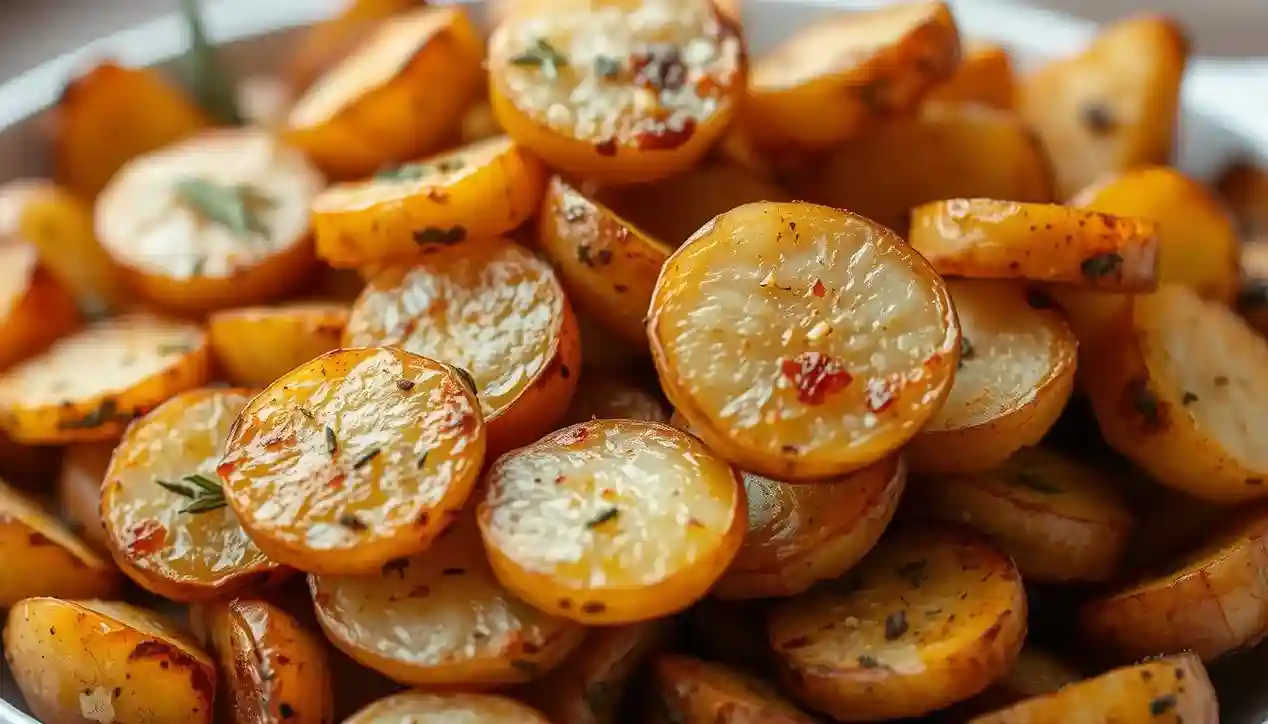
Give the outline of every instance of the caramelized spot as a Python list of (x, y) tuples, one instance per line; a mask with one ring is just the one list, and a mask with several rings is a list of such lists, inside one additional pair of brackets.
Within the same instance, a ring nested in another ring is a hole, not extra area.
[(797, 398), (802, 404), (817, 405), (822, 404), (827, 396), (843, 390), (852, 382), (853, 378), (838, 362), (827, 355), (817, 352), (805, 352), (792, 359), (784, 359), (781, 363), (781, 372), (792, 384), (797, 393)]
[(151, 554), (159, 550), (165, 545), (168, 533), (167, 529), (156, 520), (146, 520), (132, 527), (129, 531), (130, 541), (128, 545), (129, 552), (145, 555)]

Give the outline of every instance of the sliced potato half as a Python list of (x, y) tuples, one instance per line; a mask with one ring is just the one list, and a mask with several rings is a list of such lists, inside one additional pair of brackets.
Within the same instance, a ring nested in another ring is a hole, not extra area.
[(580, 371), (580, 350), (575, 317), (552, 268), (525, 248), (507, 240), (495, 238), (468, 242), (423, 257), (415, 267), (392, 267), (375, 276), (353, 307), (343, 341), (345, 346), (396, 345), (408, 351), (460, 367), (474, 380), (489, 431), (489, 447), (492, 454), (532, 442), (550, 429), (566, 410)]
[(0, 608), (10, 608), (22, 599), (39, 596), (82, 597), (111, 597), (119, 592), (121, 580), (118, 571), (110, 561), (87, 546), (34, 501), (0, 481), (0, 554), (5, 562), (3, 572), (0, 576)]
[(663, 655), (653, 663), (656, 704), (663, 709), (661, 721), (665, 723), (700, 724), (715, 724), (721, 722), (759, 722), (763, 724), (815, 724), (815, 720), (786, 700), (771, 684), (735, 669), (681, 655)]
[(841, 721), (868, 721), (926, 714), (978, 693), (1005, 674), (1016, 659), (1026, 632), (1026, 599), (1019, 574), (1008, 556), (976, 534), (953, 528), (928, 526), (900, 531), (881, 543), (840, 586), (828, 587), (775, 605), (769, 620), (770, 640), (780, 660), (783, 680), (796, 699)]
[(662, 400), (647, 387), (640, 384), (632, 378), (609, 373), (585, 372), (579, 382), (571, 404), (563, 419), (566, 425), (600, 419), (627, 419), (665, 423), (671, 418)]
[(738, 474), (694, 437), (666, 425), (628, 420), (600, 420), (574, 425), (501, 457), (486, 474), (487, 490), (477, 509), (481, 531), (493, 568), (501, 582), (512, 592), (538, 608), (587, 623), (618, 624), (661, 617), (685, 609), (709, 590), (736, 555), (744, 536), (746, 505)]
[(224, 310), (211, 314), (207, 321), (211, 350), (220, 372), (233, 384), (251, 387), (264, 387), (298, 366), (339, 347), (349, 315), (349, 307), (344, 304), (321, 302), (292, 302), (284, 304)]
[(199, 326), (142, 315), (128, 315), (99, 322), (63, 338), (43, 352), (0, 375), (0, 423), (15, 440), (28, 444), (60, 444), (83, 441), (110, 441), (118, 438), (127, 424), (176, 393), (199, 386), (209, 379), (209, 357), (206, 336)]
[(108, 537), (100, 510), (101, 488), (115, 447), (114, 443), (86, 443), (67, 446), (62, 457), (60, 469), (57, 476), (56, 495), (60, 517), (67, 522), (70, 529), (98, 551), (108, 554), (109, 548)]
[(57, 280), (40, 260), (40, 255), (36, 247), (21, 241), (9, 240), (0, 243), (0, 309), (4, 310), (0, 315), (0, 369), (5, 369), (22, 360), (43, 351), (59, 338), (72, 332), (81, 322), (75, 299), (71, 292)]
[(398, 724), (402, 722), (478, 722), (482, 724), (552, 724), (540, 714), (527, 706), (506, 697), (488, 694), (432, 693), (412, 691), (398, 694), (382, 699), (362, 709), (346, 720), (343, 724)]
[(1073, 391), (1078, 344), (1074, 334), (1056, 310), (1035, 308), (1028, 304), (1028, 292), (1022, 285), (1009, 282), (956, 280), (947, 283), (962, 331), (959, 363), (951, 393), (938, 411), (904, 451), (915, 473), (965, 473), (986, 471), (998, 466), (1017, 450), (1037, 443), (1057, 420)]
[(296, 89), (304, 89), (353, 51), (384, 21), (396, 14), (415, 8), (421, 4), (421, 0), (348, 0), (338, 14), (308, 26), (285, 65), (285, 75), (290, 86)]
[(674, 406), (709, 446), (742, 468), (778, 479), (799, 481), (840, 475), (881, 460), (909, 440), (937, 410), (950, 389), (959, 354), (959, 328), (946, 287), (924, 260), (890, 231), (850, 212), (804, 203), (758, 203), (741, 206), (712, 220), (667, 261), (653, 296), (647, 329), (662, 386)]

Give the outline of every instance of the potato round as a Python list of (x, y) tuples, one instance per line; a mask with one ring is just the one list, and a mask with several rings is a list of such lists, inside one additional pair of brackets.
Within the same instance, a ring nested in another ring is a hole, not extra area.
[(662, 709), (658, 723), (713, 724), (732, 722), (751, 722), (763, 724), (815, 724), (815, 720), (791, 704), (770, 684), (738, 670), (682, 655), (663, 655), (653, 663), (656, 705)]
[(738, 475), (694, 437), (663, 424), (626, 420), (601, 420), (573, 425), (501, 457), (486, 474), (487, 491), (477, 510), (482, 536), (498, 579), (512, 592), (536, 607), (587, 623), (618, 624), (650, 619), (681, 611), (706, 593), (735, 557), (744, 536), (746, 504)]
[(1094, 412), (1106, 441), (1150, 473), (1159, 482), (1213, 502), (1229, 503), (1268, 496), (1268, 450), (1259, 441), (1259, 415), (1268, 403), (1268, 380), (1261, 372), (1268, 367), (1268, 342), (1222, 304), (1202, 300), (1188, 287), (1171, 285), (1133, 299), (1129, 313), (1112, 335), (1107, 334), (1094, 363), (1084, 371)]
[(308, 89), (292, 108), (286, 122), (285, 139), (301, 148), (321, 169), (336, 179), (362, 178), (387, 165), (439, 151), (457, 129), (464, 109), (478, 97), (482, 83), (482, 42), (463, 7), (443, 7), (422, 7), (398, 14), (378, 25), (354, 50)]
[(823, 17), (784, 40), (781, 45), (754, 62), (742, 116), (744, 126), (758, 146), (774, 153), (791, 148), (809, 151), (825, 149), (897, 115), (913, 112), (926, 93), (951, 77), (960, 60), (960, 38), (950, 10), (945, 2), (912, 2), (869, 11), (843, 12)]
[(343, 340), (345, 346), (391, 345), (463, 368), (474, 381), (489, 430), (489, 447), (491, 455), (533, 441), (549, 430), (567, 408), (580, 370), (580, 351), (575, 316), (551, 267), (526, 249), (506, 239), (473, 240), (426, 256), (414, 267), (392, 267), (375, 276), (354, 305)]
[(0, 577), (0, 608), (10, 608), (22, 599), (37, 596), (86, 597), (109, 597), (118, 593), (121, 581), (118, 571), (110, 561), (87, 546), (34, 501), (0, 481), (0, 554), (5, 562), (3, 573)]
[(1026, 447), (992, 470), (973, 474), (914, 476), (903, 506), (917, 517), (963, 523), (990, 536), (1014, 561), (1026, 581), (1038, 583), (1105, 582), (1115, 580), (1135, 529), (1135, 521), (1115, 482), (1096, 469), (1055, 451), (1039, 447)]
[(127, 424), (176, 393), (199, 386), (208, 380), (210, 364), (206, 336), (199, 326), (142, 315), (128, 315), (99, 322), (60, 339), (48, 349), (0, 375), (0, 423), (15, 440), (27, 444), (62, 444), (72, 442), (110, 441), (118, 438)]
[(196, 601), (219, 597), (287, 575), (288, 571), (267, 558), (251, 540), (226, 504), (217, 468), (231, 426), (253, 395), (249, 390), (203, 389), (180, 393), (131, 425), (115, 451), (101, 487), (101, 514), (107, 531), (109, 547), (118, 565), (139, 585), (167, 598), (180, 601)]
[(211, 351), (221, 373), (233, 384), (251, 387), (264, 387), (296, 367), (340, 346), (341, 339), (349, 316), (349, 307), (343, 304), (324, 302), (292, 302), (284, 304), (224, 310), (211, 314), (207, 321)]
[(95, 211), (96, 233), (105, 249), (124, 270), (126, 281), (136, 292), (160, 308), (198, 314), (232, 306), (265, 303), (299, 287), (313, 267), (314, 253), (309, 227), (309, 206), (325, 181), (298, 150), (286, 147), (264, 129), (241, 129), (210, 132), (132, 160), (115, 176), (97, 200)]
[(0, 369), (8, 368), (21, 360), (43, 351), (61, 337), (72, 332), (81, 322), (75, 298), (48, 270), (41, 262), (37, 248), (22, 241), (0, 241), (0, 324)]
[(569, 620), (543, 612), (513, 597), (496, 580), (486, 561), (474, 520), (465, 516), (444, 532), (427, 550), (417, 556), (391, 560), (373, 574), (355, 576), (317, 575), (310, 577), (310, 587), (319, 621), (329, 640), (355, 660), (400, 682), (418, 686), (483, 686), (511, 684), (532, 680), (555, 666), (584, 639), (584, 628)]
[(959, 354), (959, 329), (946, 287), (924, 260), (890, 231), (850, 212), (802, 203), (759, 203), (742, 206), (712, 220), (668, 260), (655, 289), (647, 328), (662, 386), (671, 402), (709, 446), (742, 468), (781, 480), (805, 480), (840, 475), (882, 459), (907, 442), (936, 411), (950, 389)]
[(59, 514), (73, 532), (98, 551), (109, 554), (108, 536), (100, 511), (101, 489), (115, 445), (111, 443), (70, 444), (65, 450), (57, 477), (56, 492)]
[(540, 220), (539, 243), (554, 265), (569, 294), (581, 310), (597, 318), (628, 341), (643, 348), (647, 343), (644, 320), (658, 276), (672, 249), (634, 226), (559, 177), (550, 180)]
[(1009, 282), (956, 280), (947, 283), (961, 328), (960, 358), (954, 384), (946, 401), (904, 451), (915, 473), (967, 473), (987, 471), (1001, 464), (1018, 449), (1038, 443), (1058, 419), (1074, 387), (1078, 341), (1058, 311), (1031, 307), (1025, 287)]
[(395, 348), (337, 349), (298, 368), (265, 389), (243, 409), (228, 436), (218, 471), (224, 482), (224, 496), (253, 541), (271, 559), (312, 573), (369, 573), (395, 558), (420, 552), (450, 523), (473, 489), (485, 457), (485, 428), (474, 393), (457, 369)]
[(338, 184), (326, 189), (313, 202), (312, 212), (318, 255), (336, 267), (359, 266), (382, 260), (415, 256), (420, 248), (460, 243), (465, 239), (501, 235), (514, 230), (538, 212), (548, 174), (542, 163), (505, 136), (498, 136), (418, 162), (385, 168), (368, 180)]
[(433, 693), (410, 691), (384, 698), (364, 708), (345, 721), (344, 724), (398, 724), (402, 722), (478, 722), (482, 724), (552, 724), (540, 714), (527, 706), (508, 698), (489, 694)]
[(86, 722), (184, 722), (196, 724), (212, 723), (216, 673), (212, 662), (189, 637), (153, 613), (127, 604), (92, 600), (70, 601), (54, 598), (31, 598), (20, 602), (9, 611), (4, 633), (5, 657), (32, 714), (46, 724), (82, 724)]
[(978, 693), (1008, 672), (1017, 656), (1026, 632), (1026, 599), (1019, 575), (1011, 560), (982, 537), (960, 529), (924, 526), (901, 531), (884, 540), (851, 574), (843, 586), (825, 588), (775, 605), (769, 620), (770, 640), (780, 659), (782, 678), (797, 699), (842, 721), (867, 721), (925, 714)]
[(304, 37), (299, 41), (285, 64), (285, 75), (289, 86), (298, 89), (306, 88), (360, 45), (384, 21), (399, 13), (414, 9), (422, 4), (422, 0), (351, 0), (343, 4), (340, 13), (310, 25), (304, 29)]
[(949, 79), (928, 93), (923, 102), (979, 105), (1010, 112), (1014, 107), (1017, 83), (1010, 54), (1006, 49), (996, 44), (970, 40), (964, 44), (961, 62)]
[(708, 0), (562, 0), (546, 3), (522, 4), (491, 34), (488, 60), (491, 100), (497, 119), (510, 136), (556, 168), (584, 178), (621, 183), (649, 181), (687, 170), (714, 144), (733, 117), (744, 87), (745, 57), (738, 29)]
[(646, 387), (626, 376), (586, 372), (582, 376), (569, 408), (562, 419), (566, 425), (600, 419), (628, 419), (664, 423), (669, 422), (670, 416), (660, 398)]
[(950, 199), (920, 206), (912, 211), (910, 243), (942, 275), (987, 279), (1022, 279), (1069, 284), (1113, 291), (1150, 291), (1158, 285), (1159, 245), (1158, 224), (1149, 220), (1114, 216), (1056, 205), (1025, 203), (987, 199)]
[(1156, 659), (1111, 671), (1096, 677), (1068, 685), (1055, 692), (1023, 701), (1006, 709), (973, 719), (971, 724), (1062, 724), (1073, 721), (1114, 722), (1118, 724), (1218, 724), (1219, 710), (1215, 692), (1201, 663), (1192, 654)]

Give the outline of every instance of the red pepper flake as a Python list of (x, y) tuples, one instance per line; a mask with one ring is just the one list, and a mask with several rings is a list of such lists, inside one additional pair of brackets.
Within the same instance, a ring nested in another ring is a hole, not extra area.
[(164, 525), (155, 520), (146, 520), (132, 527), (129, 531), (130, 542), (128, 546), (129, 551), (136, 554), (148, 555), (160, 549), (165, 545), (168, 532)]
[(821, 280), (816, 279), (811, 291), (814, 296), (820, 298), (825, 297), (826, 289)]
[(798, 401), (804, 404), (815, 405), (822, 404), (827, 396), (843, 390), (852, 382), (853, 378), (840, 364), (829, 356), (818, 352), (805, 352), (792, 359), (786, 359), (781, 362), (781, 372), (793, 385), (797, 392)]
[(897, 396), (891, 382), (883, 378), (874, 378), (867, 381), (866, 390), (866, 401), (868, 409), (873, 413), (880, 413), (886, 410), (895, 402)]

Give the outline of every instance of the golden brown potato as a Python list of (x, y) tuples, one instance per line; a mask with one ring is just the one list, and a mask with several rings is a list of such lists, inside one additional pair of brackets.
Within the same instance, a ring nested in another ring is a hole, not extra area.
[(861, 12), (843, 12), (821, 18), (785, 39), (780, 46), (754, 61), (741, 121), (752, 142), (769, 155), (792, 150), (811, 151), (827, 149), (887, 119), (914, 111), (926, 93), (951, 78), (960, 60), (960, 38), (950, 9), (944, 2), (921, 1)]
[(132, 160), (114, 177), (96, 201), (96, 234), (111, 257), (122, 267), (128, 284), (141, 296), (160, 308), (196, 315), (227, 307), (264, 303), (280, 297), (302, 285), (313, 267), (314, 255), (309, 226), (309, 206), (325, 182), (299, 151), (282, 146), (269, 132), (257, 129), (213, 131)]
[(220, 372), (230, 383), (247, 387), (264, 387), (296, 367), (340, 346), (340, 342), (349, 316), (349, 307), (343, 304), (316, 302), (295, 302), (280, 305), (242, 308), (219, 311), (210, 315), (207, 321), (211, 351)]
[(1036, 130), (1054, 162), (1059, 196), (1067, 198), (1105, 174), (1143, 165), (1167, 163), (1173, 150), (1179, 107), (1180, 85), (1188, 54), (1187, 43), (1181, 31), (1169, 17), (1143, 15), (1114, 24), (1104, 30), (1085, 51), (1073, 57), (1052, 61), (1024, 79), (1018, 91), (1018, 111)]
[(656, 705), (662, 709), (658, 722), (665, 724), (717, 724), (751, 722), (755, 724), (815, 724), (815, 720), (791, 704), (769, 683), (725, 666), (679, 655), (665, 655), (654, 661), (655, 691)]
[(744, 535), (746, 506), (738, 474), (694, 437), (666, 425), (628, 420), (600, 420), (571, 426), (501, 457), (484, 476), (486, 490), (478, 506), (478, 520), (493, 569), (506, 588), (535, 607), (586, 623), (619, 624), (651, 619), (684, 610), (706, 593), (736, 556)]
[(304, 151), (331, 178), (350, 179), (368, 176), (382, 166), (438, 152), (458, 127), (464, 110), (477, 98), (481, 84), (481, 40), (462, 6), (420, 7), (398, 14), (374, 27), (352, 52), (312, 85), (291, 110), (283, 137)]
[(333, 67), (366, 40), (384, 20), (423, 4), (423, 0), (347, 0), (341, 12), (334, 17), (315, 23), (308, 27), (285, 66), (288, 83), (293, 88), (302, 90)]
[(31, 444), (52, 444), (117, 440), (126, 424), (176, 393), (202, 385), (209, 378), (209, 356), (205, 333), (195, 325), (140, 315), (130, 315), (102, 321), (61, 339), (49, 349), (0, 375), (0, 423), (16, 441)]
[(555, 0), (543, 3), (522, 3), (490, 37), (488, 62), (492, 108), (505, 132), (556, 169), (584, 178), (611, 183), (645, 182), (673, 175), (689, 168), (713, 145), (732, 119), (743, 91), (746, 63), (738, 28), (708, 0), (676, 0), (671, 6), (652, 0)]
[(949, 392), (959, 356), (960, 332), (946, 287), (928, 264), (890, 231), (850, 212), (804, 203), (760, 203), (741, 206), (708, 223), (667, 261), (653, 296), (647, 328), (661, 384), (671, 402), (708, 446), (744, 469), (781, 480), (800, 481), (827, 478), (862, 468), (891, 454), (911, 438), (936, 411)]
[(185, 138), (210, 125), (211, 121), (193, 101), (154, 70), (142, 68), (125, 68), (106, 61), (71, 81), (62, 94), (55, 109), (54, 161), (56, 181), (88, 201), (94, 199), (116, 172), (132, 159)]
[(1268, 400), (1268, 380), (1262, 373), (1268, 366), (1268, 342), (1222, 304), (1202, 300), (1188, 287), (1172, 285), (1160, 288), (1155, 294), (1134, 297), (1128, 313), (1111, 334), (1107, 334), (1092, 363), (1084, 370), (1087, 390), (1104, 439), (1163, 484), (1215, 502), (1230, 503), (1268, 496), (1268, 449), (1260, 444), (1258, 416)]
[(552, 724), (539, 713), (526, 706), (506, 697), (486, 694), (440, 693), (429, 693), (418, 691), (411, 691), (394, 695), (373, 703), (346, 720), (343, 724), (396, 724), (402, 722), (478, 722), (482, 724)]
[(1026, 632), (1026, 599), (1018, 573), (1009, 557), (975, 534), (960, 529), (924, 526), (901, 531), (887, 538), (856, 568), (843, 586), (829, 586), (777, 604), (769, 619), (770, 640), (779, 658), (784, 682), (796, 699), (841, 721), (867, 721), (925, 714), (976, 694), (1007, 673), (1017, 656)]
[(967, 475), (914, 476), (903, 507), (917, 517), (963, 523), (990, 536), (1014, 561), (1027, 583), (1103, 582), (1115, 580), (1135, 527), (1134, 519), (1115, 482), (1094, 468), (1042, 447), (1025, 447), (993, 470)]
[(457, 366), (467, 372), (475, 384), (489, 432), (490, 456), (531, 442), (552, 429), (569, 404), (580, 369), (580, 354), (575, 316), (550, 265), (525, 248), (504, 239), (469, 240), (423, 257), (415, 266), (394, 266), (376, 275), (354, 305), (343, 339), (344, 347), (396, 345), (405, 350)]
[(1068, 208), (1064, 206), (983, 199), (951, 199), (922, 205), (913, 210), (910, 243), (942, 275), (986, 279), (1020, 279), (1076, 285), (1114, 291), (1150, 291), (1157, 286), (1159, 263), (1159, 226), (1153, 221)]
[(1001, 110), (1011, 110), (1015, 107), (1016, 83), (1011, 57), (1007, 50), (995, 44), (977, 41), (970, 41), (965, 44), (960, 64), (948, 80), (925, 95), (925, 102), (941, 102), (963, 104), (978, 104)]
[(609, 373), (596, 372), (583, 373), (569, 408), (561, 420), (566, 425), (600, 419), (628, 419), (664, 423), (669, 422), (670, 416), (661, 399), (649, 389), (630, 378)]
[(825, 158), (824, 163), (800, 182), (804, 194), (812, 200), (852, 211), (905, 235), (911, 210), (924, 203), (955, 197), (981, 197), (1045, 203), (1053, 199), (1052, 173), (1047, 156), (1029, 129), (1012, 115), (987, 108), (936, 104), (924, 106), (918, 115), (895, 120), (836, 147)]
[(85, 443), (69, 445), (66, 449), (57, 481), (57, 499), (61, 518), (65, 520), (72, 531), (97, 550), (107, 554), (109, 550), (108, 537), (100, 511), (101, 488), (115, 447), (114, 443)]
[(0, 309), (5, 310), (0, 316), (0, 370), (7, 368), (46, 349), (59, 338), (72, 332), (81, 322), (74, 297), (48, 270), (40, 260), (39, 253), (35, 247), (23, 241), (0, 241)]
[(1201, 663), (1192, 654), (1162, 658), (1111, 671), (1094, 678), (1068, 685), (1055, 692), (1023, 701), (1006, 709), (974, 719), (971, 724), (1063, 724), (1074, 721), (1114, 722), (1118, 724), (1218, 724), (1219, 710), (1215, 692)]
[(9, 611), (4, 633), (5, 656), (20, 690), (32, 712), (43, 724), (80, 724), (105, 721), (132, 724), (151, 722), (181, 722), (191, 724), (211, 724), (217, 678), (213, 663), (186, 634), (151, 612), (127, 604), (92, 600), (71, 601), (54, 598), (32, 598), (20, 602)]
[(481, 100), (469, 107), (463, 115), (460, 130), (460, 139), (463, 144), (468, 144), (505, 134), (494, 113), (491, 104), (486, 100)]
[(447, 526), (475, 487), (486, 448), (485, 428), (474, 390), (459, 369), (392, 347), (335, 350), (297, 368), (253, 398), (230, 429), (218, 471), (224, 482), (223, 495), (252, 540), (271, 559), (312, 573), (369, 573), (391, 560), (420, 552)]
[(1268, 172), (1261, 168), (1244, 162), (1238, 162), (1229, 166), (1220, 176), (1217, 182), (1217, 190), (1236, 220), (1243, 234), (1250, 237), (1259, 236), (1268, 233)]

